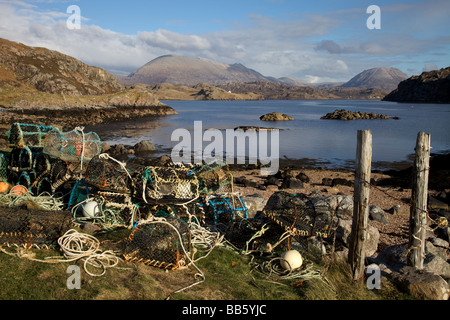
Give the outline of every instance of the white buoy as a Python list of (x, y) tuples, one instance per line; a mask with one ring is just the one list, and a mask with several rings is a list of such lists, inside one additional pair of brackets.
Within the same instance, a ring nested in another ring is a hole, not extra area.
[(82, 205), (82, 212), (85, 217), (92, 218), (98, 217), (100, 215), (100, 211), (99, 204), (95, 201), (89, 201)]
[(284, 252), (281, 257), (280, 264), (284, 270), (293, 270), (297, 269), (301, 267), (303, 263), (303, 259), (300, 253), (296, 250), (289, 250), (285, 252)]

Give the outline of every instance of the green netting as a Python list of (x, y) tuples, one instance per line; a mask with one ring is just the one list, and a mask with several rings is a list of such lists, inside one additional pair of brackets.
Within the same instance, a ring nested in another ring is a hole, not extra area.
[(40, 148), (43, 147), (43, 142), (47, 134), (52, 132), (59, 133), (58, 129), (50, 126), (27, 124), (15, 123), (11, 125), (10, 130), (6, 133), (8, 138), (8, 142), (10, 147), (14, 147), (22, 145), (24, 146)]
[(74, 162), (89, 161), (94, 157), (101, 153), (101, 142), (99, 136), (94, 132), (85, 133), (80, 129), (76, 129), (72, 131), (63, 133), (57, 132), (51, 132), (47, 134), (43, 144), (43, 152), (47, 154), (65, 161)]

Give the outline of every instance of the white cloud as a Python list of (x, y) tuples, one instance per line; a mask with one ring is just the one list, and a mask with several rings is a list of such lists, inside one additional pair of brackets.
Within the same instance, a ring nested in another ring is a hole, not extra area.
[[(345, 81), (365, 69), (383, 65), (390, 66), (406, 57), (411, 63), (418, 57), (428, 52), (441, 52), (440, 61), (444, 61), (448, 56), (450, 37), (444, 35), (423, 39), (407, 32), (409, 26), (414, 24), (426, 26), (431, 16), (430, 10), (426, 10), (422, 22), (410, 21), (406, 15), (417, 18), (424, 3), (381, 7), (383, 20), (380, 32), (369, 31), (365, 26), (365, 10), (351, 9), (319, 14), (296, 14), (277, 18), (253, 14), (248, 15), (247, 20), (234, 23), (228, 30), (198, 34), (183, 34), (163, 29), (143, 31), (130, 35), (89, 24), (90, 21), (83, 17), (81, 30), (68, 30), (65, 21), (69, 15), (65, 12), (47, 11), (39, 10), (38, 1), (31, 3), (2, 0), (0, 4), (0, 37), (34, 46), (43, 46), (75, 57), (89, 64), (99, 66), (113, 72), (128, 73), (133, 71), (156, 57), (167, 54), (176, 54), (190, 56), (200, 56), (221, 62), (232, 63), (239, 62), (265, 75), (278, 77), (289, 76), (302, 80), (327, 81)], [(398, 14), (406, 24), (400, 28), (401, 33), (396, 32), (395, 23), (390, 20)], [(336, 34), (341, 27), (352, 32)], [(441, 23), (446, 15), (441, 12), (438, 19)], [(430, 1), (434, 9), (439, 1)], [(422, 68), (424, 63), (422, 59), (418, 68)], [(442, 67), (438, 62), (432, 64)], [(39, 0), (48, 2), (53, 0)], [(443, 11), (450, 6), (446, 5)]]

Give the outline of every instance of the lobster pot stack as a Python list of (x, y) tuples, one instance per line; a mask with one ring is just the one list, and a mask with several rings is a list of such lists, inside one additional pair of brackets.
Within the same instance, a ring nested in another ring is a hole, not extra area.
[(143, 263), (147, 265), (165, 269), (176, 270), (186, 264), (186, 257), (190, 254), (191, 246), (191, 237), (189, 228), (187, 224), (181, 220), (176, 218), (167, 218), (158, 220), (141, 220), (135, 227), (125, 243), (124, 257), (125, 261)]
[(21, 185), (28, 189), (31, 188), (36, 177), (36, 173), (34, 169), (34, 163), (36, 160), (42, 153), (44, 142), (48, 134), (53, 133), (59, 134), (59, 130), (55, 128), (41, 125), (14, 123), (6, 134), (8, 138), (9, 145), (12, 149), (8, 156), (7, 173), (6, 179), (13, 184)]
[(146, 167), (138, 172), (136, 176), (136, 187), (135, 196), (140, 198), (146, 203), (152, 203), (156, 202), (161, 203), (183, 203), (195, 200), (199, 195), (199, 183), (195, 175), (189, 175), (189, 169), (184, 167)]

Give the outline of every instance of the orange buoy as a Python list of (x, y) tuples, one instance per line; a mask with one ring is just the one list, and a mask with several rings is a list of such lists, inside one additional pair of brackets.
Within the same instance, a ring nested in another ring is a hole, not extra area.
[(8, 192), (10, 188), (10, 185), (8, 183), (4, 182), (0, 182), (0, 193), (4, 194)]
[(10, 193), (15, 194), (21, 196), (27, 193), (28, 192), (27, 188), (23, 187), (25, 186), (19, 185), (14, 186), (11, 190)]

